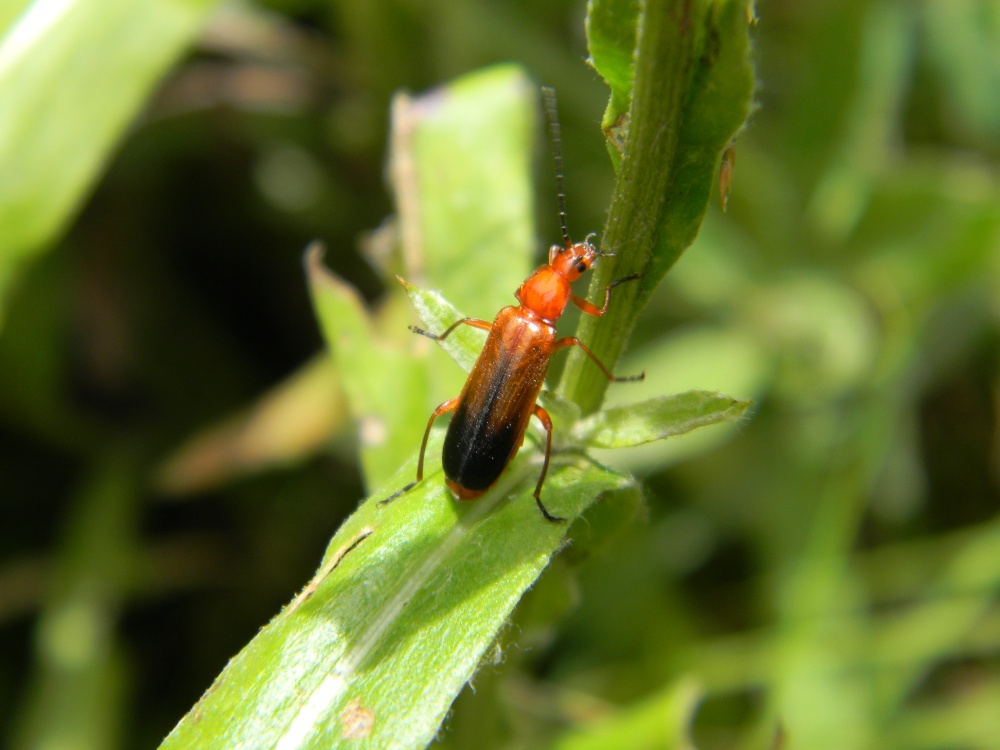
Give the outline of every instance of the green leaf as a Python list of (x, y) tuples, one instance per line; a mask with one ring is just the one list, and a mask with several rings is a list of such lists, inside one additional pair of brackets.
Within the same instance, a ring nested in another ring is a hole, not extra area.
[[(423, 290), (400, 278), (411, 301), (427, 331), (439, 335), (450, 326), (466, 317), (439, 293)], [(436, 342), (464, 370), (470, 372), (483, 346), (485, 332), (474, 329), (468, 326), (460, 326), (444, 340)]]
[(639, 445), (688, 432), (709, 425), (737, 421), (743, 417), (752, 402), (738, 400), (720, 393), (704, 391), (691, 391), (622, 407), (608, 409), (597, 413), (578, 423), (573, 430), (574, 437), (582, 444), (596, 448), (621, 448)]
[(382, 483), (412, 451), (414, 442), (404, 427), (426, 421), (428, 413), (425, 396), (428, 390), (427, 371), (424, 365), (401, 346), (379, 334), (376, 322), (366, 309), (357, 292), (321, 265), (322, 248), (316, 243), (307, 251), (306, 262), (314, 306), (332, 356), (339, 370), (351, 413), (357, 424), (363, 472), (370, 486)]
[(136, 543), (140, 502), (138, 460), (113, 446), (85, 477), (64, 519), (60, 552), (54, 561), (47, 599), (37, 625), (34, 676), (28, 688), (14, 747), (76, 747), (84, 750), (118, 746), (123, 713), (128, 702), (128, 659), (117, 633), (118, 615), (139, 568)]
[(703, 697), (703, 691), (691, 679), (686, 679), (655, 696), (594, 724), (567, 734), (554, 745), (555, 750), (600, 750), (618, 747), (636, 750), (647, 748), (670, 748), (674, 750), (694, 750), (695, 746), (690, 736), (690, 729), (699, 702)]
[[(617, 288), (607, 315), (600, 319), (583, 317), (579, 333), (602, 363), (613, 364), (620, 356), (639, 311), (666, 272), (695, 237), (702, 222), (717, 175), (721, 152), (743, 125), (751, 109), (754, 84), (748, 31), (752, 10), (749, 0), (649, 0), (632, 4), (619, 0), (591, 0), (589, 7), (588, 39), (594, 64), (613, 90), (607, 116), (617, 123), (608, 135), (610, 150), (622, 153), (602, 246), (619, 254), (616, 263), (601, 264), (591, 282), (591, 296), (597, 300), (610, 280), (632, 273), (642, 273), (641, 281)], [(582, 352), (571, 352), (559, 390), (589, 413), (596, 409), (607, 385)], [(621, 83), (632, 80), (627, 114), (620, 108), (626, 96)], [(621, 25), (626, 20), (636, 28), (634, 36), (624, 32)]]
[(638, 3), (633, 0), (605, 0), (589, 3), (586, 28), (590, 57), (589, 62), (602, 76), (611, 90), (611, 95), (602, 120), (602, 127), (605, 133), (610, 156), (617, 172), (628, 135), (628, 111), (630, 106), (634, 72), (634, 61), (633, 52), (636, 40)]
[[(445, 488), (436, 466), (419, 486), (386, 508), (367, 501), (338, 531), (314, 580), (235, 657), (201, 700), (166, 739), (163, 748), (261, 746), (282, 748), (383, 747), (422, 747), (431, 741), (456, 695), (473, 674), (521, 595), (535, 580), (564, 539), (568, 527), (544, 521), (530, 495), (541, 463), (538, 452), (524, 449), (496, 487), (474, 503), (457, 503)], [(544, 494), (553, 512), (574, 518), (603, 493), (636, 491), (630, 480), (597, 467), (576, 453), (555, 456)], [(437, 432), (429, 449), (433, 456), (441, 449)], [(412, 461), (396, 479), (413, 476)]]
[(85, 197), (118, 139), (130, 124), (158, 81), (194, 38), (214, 0), (150, 0), (139, 4), (131, 0), (39, 0), (27, 5), (0, 40), (0, 194), (0, 303), (23, 262), (50, 242)]
[[(645, 372), (646, 378), (640, 382), (619, 384), (609, 389), (603, 408), (622, 407), (657, 398), (665, 394), (681, 394), (687, 391), (717, 391), (755, 402), (768, 396), (768, 387), (773, 377), (772, 367), (766, 351), (739, 324), (730, 328), (711, 325), (685, 326), (627, 353), (617, 367), (623, 373)], [(662, 471), (667, 467), (692, 458), (705, 455), (744, 432), (739, 423), (731, 423), (708, 430), (699, 430), (627, 449), (601, 451), (595, 457), (607, 466), (639, 475)], [(685, 266), (694, 258), (694, 254), (684, 260)]]
[(533, 225), (532, 164), (537, 92), (519, 67), (503, 65), (477, 72), (414, 99), (402, 93), (394, 98), (391, 173), (400, 223), (405, 276), (425, 287), (430, 279), (460, 308), (472, 314), (493, 314), (513, 299), (513, 294), (525, 277), (535, 252)]

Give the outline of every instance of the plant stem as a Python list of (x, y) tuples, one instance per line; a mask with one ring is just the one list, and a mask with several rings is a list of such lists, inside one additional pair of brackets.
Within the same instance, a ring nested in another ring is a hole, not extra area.
[[(618, 252), (617, 262), (604, 264), (595, 274), (590, 291), (603, 289), (615, 277), (646, 271), (658, 224), (650, 218), (661, 216), (678, 139), (679, 124), (682, 118), (682, 97), (688, 77), (688, 63), (693, 45), (689, 15), (691, 0), (653, 0), (644, 4), (639, 14), (638, 45), (628, 139), (620, 168), (602, 241), (603, 249)], [(603, 320), (583, 318), (579, 334), (603, 362), (612, 363), (619, 358), (648, 292), (645, 281), (616, 287), (612, 304)], [(562, 395), (580, 404), (585, 414), (597, 410), (608, 383), (599, 371), (587, 362), (582, 352), (574, 352), (567, 363), (560, 387)]]

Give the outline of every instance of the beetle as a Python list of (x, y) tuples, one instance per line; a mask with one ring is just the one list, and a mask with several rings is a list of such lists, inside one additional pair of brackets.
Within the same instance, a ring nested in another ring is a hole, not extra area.
[(547, 263), (539, 266), (514, 293), (519, 305), (504, 307), (492, 322), (474, 318), (461, 318), (438, 335), (410, 325), (409, 330), (441, 342), (463, 324), (489, 332), (487, 340), (460, 394), (439, 405), (430, 416), (421, 444), (416, 480), (379, 503), (384, 506), (422, 481), (425, 453), (431, 428), (438, 417), (453, 412), (443, 445), (442, 460), (446, 484), (458, 500), (474, 500), (491, 488), (521, 447), (532, 414), (538, 418), (546, 432), (545, 457), (533, 497), (546, 520), (560, 523), (567, 519), (550, 514), (539, 496), (549, 467), (553, 427), (549, 414), (537, 402), (553, 353), (572, 346), (581, 348), (609, 380), (618, 382), (642, 380), (645, 374), (617, 379), (577, 337), (556, 338), (556, 323), (571, 301), (587, 315), (602, 317), (607, 311), (612, 289), (619, 284), (639, 278), (639, 274), (628, 275), (607, 285), (602, 308), (572, 293), (570, 284), (591, 268), (598, 258), (615, 255), (597, 250), (589, 235), (581, 242), (572, 243), (567, 230), (559, 138), (553, 91), (544, 90), (550, 120), (557, 173), (557, 189), (564, 244), (550, 247)]

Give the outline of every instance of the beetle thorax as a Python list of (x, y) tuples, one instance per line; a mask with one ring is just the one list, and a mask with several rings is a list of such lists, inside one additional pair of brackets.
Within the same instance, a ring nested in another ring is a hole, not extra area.
[(569, 281), (561, 274), (549, 265), (540, 266), (520, 287), (514, 295), (523, 307), (537, 315), (544, 320), (553, 323), (561, 316), (570, 299), (571, 293)]

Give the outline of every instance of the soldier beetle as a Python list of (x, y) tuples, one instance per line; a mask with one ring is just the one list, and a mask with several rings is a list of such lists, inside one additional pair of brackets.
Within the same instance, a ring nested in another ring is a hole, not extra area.
[(639, 278), (637, 273), (618, 279), (607, 286), (602, 308), (572, 293), (570, 285), (600, 258), (615, 255), (601, 252), (591, 242), (591, 234), (581, 242), (573, 243), (567, 229), (559, 131), (554, 90), (542, 89), (552, 135), (563, 244), (550, 247), (547, 263), (537, 268), (515, 293), (519, 305), (504, 307), (491, 322), (473, 318), (461, 318), (438, 335), (410, 325), (409, 330), (440, 342), (463, 324), (489, 332), (487, 340), (459, 396), (444, 402), (433, 411), (425, 430), (419, 456), (416, 480), (379, 503), (385, 505), (411, 489), (422, 480), (425, 454), (430, 431), (437, 417), (453, 412), (443, 445), (442, 461), (446, 485), (458, 500), (475, 500), (490, 489), (519, 450), (532, 414), (538, 418), (546, 432), (545, 457), (533, 497), (546, 520), (560, 523), (567, 519), (550, 514), (539, 496), (549, 467), (553, 423), (545, 409), (536, 403), (553, 353), (574, 345), (582, 349), (609, 380), (619, 382), (643, 380), (645, 374), (617, 379), (577, 337), (556, 338), (556, 323), (571, 300), (585, 314), (600, 317), (607, 312), (612, 287)]

